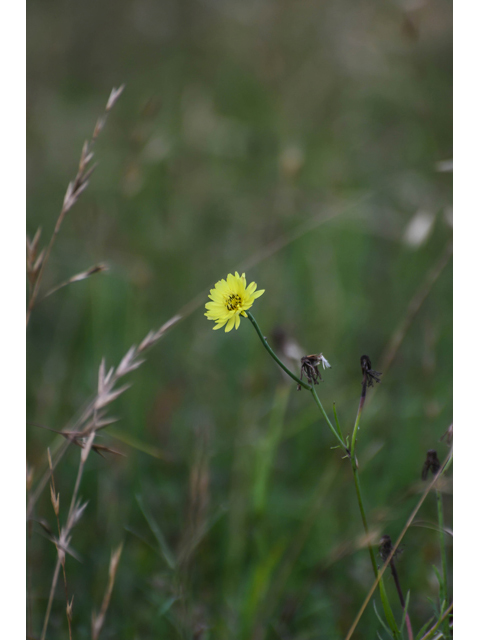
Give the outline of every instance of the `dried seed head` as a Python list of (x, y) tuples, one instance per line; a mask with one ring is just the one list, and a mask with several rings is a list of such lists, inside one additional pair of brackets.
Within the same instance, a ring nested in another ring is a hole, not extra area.
[[(301, 372), (300, 379), (303, 379), (304, 373), (307, 378), (309, 384), (318, 384), (322, 379), (318, 366), (322, 364), (323, 368), (331, 368), (331, 366), (321, 352), (320, 354), (319, 354), (312, 354), (301, 358)], [(302, 386), (298, 385), (298, 389), (300, 390)]]
[(372, 369), (372, 364), (370, 359), (368, 355), (363, 355), (360, 360), (361, 367), (363, 375), (368, 387), (373, 387), (374, 382), (379, 383), (381, 382), (380, 377), (382, 373)]
[(27, 243), (27, 256), (32, 256), (33, 261), (36, 255), (41, 234), (41, 227), (39, 227), (36, 232), (32, 240), (30, 240), (29, 236), (26, 237)]
[(429, 471), (431, 470), (433, 475), (436, 475), (440, 469), (441, 464), (438, 458), (436, 450), (429, 450), (427, 453), (426, 459), (423, 466), (422, 471), (422, 480), (426, 481)]
[(119, 546), (112, 554), (109, 567), (109, 576), (112, 581), (114, 580), (123, 548), (123, 542)]
[(379, 547), (379, 551), (381, 557), (384, 563), (389, 556), (393, 548), (391, 539), (389, 535), (384, 535), (380, 540)]
[(52, 484), (50, 486), (51, 498), (52, 506), (53, 506), (56, 517), (60, 516), (59, 515), (59, 494), (55, 494), (54, 488)]
[[(71, 515), (69, 519), (68, 525), (68, 529), (71, 530), (78, 522), (82, 516), (85, 509), (88, 504), (88, 501), (82, 504), (79, 499), (75, 505)], [(69, 540), (67, 543), (68, 544)]]
[(27, 268), (27, 275), (31, 286), (33, 286), (37, 280), (45, 255), (45, 249), (43, 249), (37, 257), (38, 248), (41, 232), (41, 228), (39, 228), (31, 241), (28, 234), (26, 238), (27, 258), (26, 260)]
[(182, 319), (182, 316), (177, 314), (161, 326), (156, 332), (150, 331), (141, 343), (138, 349), (138, 353), (140, 353), (152, 346), (163, 336), (163, 334), (180, 320)]
[(70, 622), (72, 621), (72, 616), (73, 604), (74, 596), (72, 596), (72, 598), (70, 602), (67, 601), (66, 611), (67, 617)]
[(123, 84), (118, 88), (112, 88), (111, 94), (110, 95), (105, 109), (107, 112), (111, 110), (115, 104), (125, 88), (125, 84)]

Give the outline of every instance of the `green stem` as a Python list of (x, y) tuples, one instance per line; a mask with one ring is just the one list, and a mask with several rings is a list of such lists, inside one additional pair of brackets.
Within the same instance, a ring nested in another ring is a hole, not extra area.
[(344, 442), (332, 424), (326, 413), (313, 385), (311, 386), (307, 384), (290, 371), (278, 357), (271, 348), (252, 314), (248, 311), (246, 311), (247, 315), (254, 327), (262, 343), (270, 355), (285, 372), (302, 387), (310, 391), (317, 405), (320, 409), (330, 429), (348, 455), (349, 452)]
[[(370, 536), (361, 494), (358, 473), (354, 451), (355, 441), (360, 421), (361, 414), (365, 398), (366, 388), (366, 380), (364, 379), (363, 389), (352, 438), (352, 450), (350, 452), (342, 438), (334, 427), (327, 415), (313, 385), (308, 385), (290, 371), (276, 355), (271, 348), (252, 314), (248, 311), (246, 311), (247, 316), (254, 327), (264, 347), (281, 368), (294, 380), (300, 385), (311, 392), (316, 403), (323, 415), (330, 429), (347, 454), (351, 461), (355, 484), (357, 498), (366, 535), (368, 547), (373, 569), (376, 577), (378, 576), (378, 569), (376, 564), (374, 552), (370, 540)], [(379, 587), (382, 603), (386, 618), (395, 638), (400, 638), (399, 631), (388, 600), (384, 585), (382, 580), (379, 580)]]
[[(368, 548), (373, 570), (376, 578), (378, 577), (378, 568), (376, 563), (375, 556), (371, 543), (371, 539), (367, 520), (363, 503), (357, 466), (355, 456), (352, 454), (351, 461), (357, 499), (366, 536)], [(400, 638), (398, 627), (393, 614), (384, 585), (383, 579), (380, 579), (379, 584), (379, 588), (382, 604), (387, 621), (395, 638)]]
[(342, 433), (337, 414), (335, 401), (333, 404), (333, 411), (338, 434), (339, 434), (343, 442), (345, 442), (344, 438), (343, 437), (343, 433)]
[[(365, 400), (366, 390), (365, 380), (352, 435), (351, 450), (351, 462), (354, 479), (357, 500), (359, 507), (366, 536), (368, 548), (373, 570), (376, 578), (378, 577), (378, 568), (376, 563), (375, 556), (371, 543), (370, 535), (360, 487), (360, 483), (355, 452), (356, 439), (360, 424), (360, 421)], [(382, 604), (387, 621), (395, 638), (400, 638), (399, 630), (392, 611), (382, 579), (379, 580), (379, 588)]]
[(362, 393), (357, 413), (356, 420), (354, 426), (352, 437), (351, 448), (352, 458), (354, 457), (356, 440), (359, 429), (360, 421), (365, 400), (366, 394), (366, 381), (364, 377), (362, 389)]
[(255, 329), (262, 343), (268, 352), (271, 356), (284, 371), (294, 380), (305, 389), (310, 390), (313, 388), (299, 378), (285, 366), (283, 362), (279, 359), (269, 345), (265, 337), (262, 333), (255, 319), (249, 311), (245, 311), (248, 317)]
[(317, 394), (314, 385), (310, 389), (311, 392), (317, 405), (320, 409), (330, 429), (344, 450), (349, 454), (349, 452), (343, 440), (334, 427), (329, 419)]

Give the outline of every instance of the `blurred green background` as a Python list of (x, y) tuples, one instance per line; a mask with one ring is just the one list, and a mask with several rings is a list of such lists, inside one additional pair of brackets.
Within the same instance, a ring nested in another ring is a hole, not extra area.
[[(71, 3), (54, 0), (28, 4), (27, 198), (29, 235), (41, 226), (45, 245), (53, 230), (68, 182), (75, 176), (82, 143), (89, 138), (113, 86), (127, 85), (95, 147), (98, 166), (87, 189), (64, 222), (44, 277), (44, 290), (97, 263), (106, 263), (110, 270), (68, 287), (37, 304), (28, 331), (27, 420), (60, 430), (94, 393), (100, 359), (116, 365), (129, 348), (181, 310), (183, 317), (148, 354), (147, 361), (128, 378), (134, 384), (110, 410), (120, 421), (102, 432), (101, 443), (123, 452), (127, 457), (89, 458), (80, 493), (89, 504), (71, 539), (83, 562), (67, 558), (68, 587), (74, 596), (73, 621), (75, 639), (90, 638), (91, 610), (98, 610), (107, 584), (110, 551), (123, 540), (124, 548), (103, 633), (103, 638), (343, 639), (373, 581), (350, 470), (308, 393), (285, 380), (246, 320), (233, 333), (215, 332), (203, 314), (209, 287), (237, 269), (267, 291), (251, 309), (272, 345), (280, 333), (299, 344), (302, 354), (323, 352), (332, 365), (318, 391), (330, 416), (335, 401), (344, 434), (352, 431), (361, 387), (360, 355), (367, 353), (384, 379), (367, 400), (357, 450), (368, 517), (374, 534), (397, 536), (419, 497), (421, 470), (427, 448), (435, 448), (443, 460), (448, 446), (439, 440), (452, 421), (452, 267), (449, 252), (452, 232), (451, 129), (452, 54), (450, 1), (146, 0)], [(429, 598), (438, 599), (438, 586), (432, 565), (440, 565), (438, 534), (428, 526), (436, 520), (435, 498), (430, 495), (406, 537), (398, 569), (404, 592), (411, 590), (410, 609), (415, 631), (434, 613)], [(39, 637), (57, 553), (35, 524), (28, 553), (32, 574), (32, 634)], [(55, 434), (27, 425), (27, 458), (37, 482), (45, 468), (46, 446), (55, 446)], [(72, 446), (55, 473), (62, 517), (66, 516), (80, 453)], [(65, 596), (59, 581), (47, 638), (66, 638)], [(371, 602), (358, 627), (357, 638), (374, 638), (379, 627)], [(56, 526), (47, 488), (34, 515)], [(158, 527), (173, 558), (169, 565), (153, 530)], [(446, 525), (451, 527), (451, 499), (448, 484), (444, 494)], [(385, 582), (397, 615), (400, 611), (391, 576)]]

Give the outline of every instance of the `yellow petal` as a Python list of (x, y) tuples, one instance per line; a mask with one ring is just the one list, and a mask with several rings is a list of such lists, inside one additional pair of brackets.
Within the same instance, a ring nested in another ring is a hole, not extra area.
[(219, 303), (223, 303), (224, 297), (218, 290), (214, 290), (208, 297), (212, 300)]
[(225, 332), (228, 332), (232, 330), (234, 326), (235, 322), (235, 317), (231, 317), (228, 321), (225, 328)]
[(254, 300), (255, 299), (261, 296), (266, 291), (264, 290), (258, 290), (260, 291), (256, 291), (253, 295)]
[(227, 293), (229, 288), (227, 282), (224, 280), (220, 280), (222, 281), (217, 282), (215, 286), (215, 289), (221, 293)]
[(235, 329), (237, 330), (240, 324), (240, 315), (237, 315), (235, 318)]

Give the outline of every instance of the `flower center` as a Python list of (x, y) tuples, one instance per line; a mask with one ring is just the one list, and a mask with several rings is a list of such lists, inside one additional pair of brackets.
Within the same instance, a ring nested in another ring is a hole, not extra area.
[(234, 311), (238, 310), (239, 306), (240, 306), (242, 301), (241, 297), (237, 294), (236, 294), (231, 293), (226, 300), (225, 304), (228, 311)]

